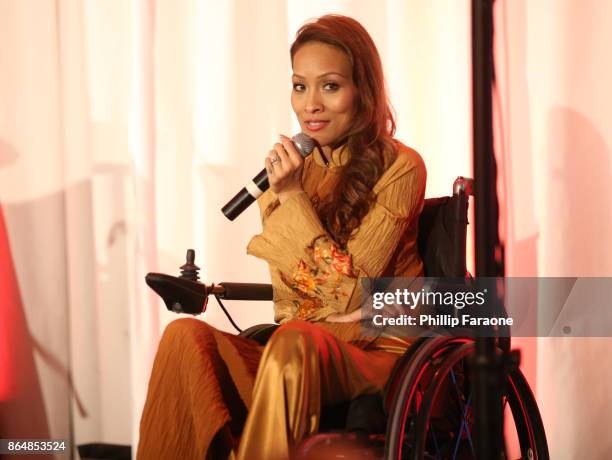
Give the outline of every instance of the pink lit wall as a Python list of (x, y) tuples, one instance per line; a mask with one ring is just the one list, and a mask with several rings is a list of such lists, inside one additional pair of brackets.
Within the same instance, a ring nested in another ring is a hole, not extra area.
[[(497, 121), (498, 155), (505, 180), (499, 185), (504, 197), (507, 274), (513, 276), (612, 276), (612, 200), (609, 185), (612, 178), (612, 131), (610, 124), (612, 97), (608, 82), (612, 80), (612, 61), (606, 58), (612, 35), (609, 25), (612, 15), (612, 3), (604, 1), (496, 1), (496, 52), (499, 108)], [(523, 353), (523, 368), (535, 389), (546, 427), (552, 458), (610, 458), (612, 446), (604, 423), (594, 422), (606, 420), (612, 407), (609, 393), (612, 388), (607, 370), (612, 363), (610, 338), (530, 338), (513, 340)]]

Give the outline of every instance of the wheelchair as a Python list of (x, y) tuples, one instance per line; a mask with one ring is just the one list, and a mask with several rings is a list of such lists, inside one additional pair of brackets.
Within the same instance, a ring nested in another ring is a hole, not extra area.
[[(389, 379), (383, 395), (365, 395), (330, 408), (323, 407), (320, 424), (320, 432), (306, 439), (296, 448), (294, 457), (301, 460), (337, 458), (402, 460), (447, 459), (475, 459), (473, 434), (474, 416), (472, 405), (473, 389), (470, 374), (471, 358), (475, 352), (475, 337), (467, 330), (465, 335), (428, 334), (417, 339), (398, 361)], [(443, 278), (465, 278), (468, 274), (466, 268), (466, 237), (468, 201), (473, 180), (459, 177), (454, 182), (452, 196), (426, 199), (419, 221), (418, 247), (424, 264), (425, 276)], [(548, 460), (549, 456), (546, 437), (541, 417), (533, 394), (515, 359), (507, 364), (502, 394), (502, 401), (506, 420), (505, 439), (512, 438), (505, 446), (505, 458)], [(215, 296), (226, 313), (222, 300), (272, 300), (272, 287), (268, 284), (244, 283), (223, 283), (207, 286), (199, 282), (193, 251), (189, 249), (186, 264), (181, 267), (181, 277), (149, 272), (146, 283), (160, 295), (169, 309), (178, 313), (200, 314), (204, 309), (209, 295)], [(250, 327), (239, 334), (264, 345), (279, 325), (263, 324)], [(498, 353), (510, 351), (510, 339), (500, 337), (497, 341)]]

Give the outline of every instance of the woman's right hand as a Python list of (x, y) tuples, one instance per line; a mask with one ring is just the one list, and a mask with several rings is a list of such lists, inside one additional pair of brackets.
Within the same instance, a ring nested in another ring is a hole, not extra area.
[(266, 168), (271, 189), (278, 197), (281, 204), (294, 195), (303, 191), (302, 184), (302, 176), (304, 159), (297, 150), (291, 140), (285, 136), (281, 135), (280, 138), (281, 142), (275, 144), (273, 149), (269, 153), (265, 161)]

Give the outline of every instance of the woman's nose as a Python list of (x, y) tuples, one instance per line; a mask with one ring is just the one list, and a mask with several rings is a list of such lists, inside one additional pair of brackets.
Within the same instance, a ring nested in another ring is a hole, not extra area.
[(319, 95), (316, 91), (312, 91), (308, 93), (306, 103), (306, 111), (309, 113), (314, 113), (318, 112), (322, 110), (322, 103), (320, 99)]

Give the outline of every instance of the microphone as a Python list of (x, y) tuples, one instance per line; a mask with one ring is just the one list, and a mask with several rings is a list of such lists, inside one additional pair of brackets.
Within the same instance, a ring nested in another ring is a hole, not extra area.
[[(233, 197), (222, 209), (223, 214), (232, 221), (239, 215), (259, 197), (263, 193), (269, 188), (269, 183), (266, 169), (264, 167), (252, 181), (247, 183), (244, 188)], [(315, 146), (315, 141), (310, 137), (303, 133), (298, 133), (291, 139), (298, 152), (305, 158), (311, 154)]]

